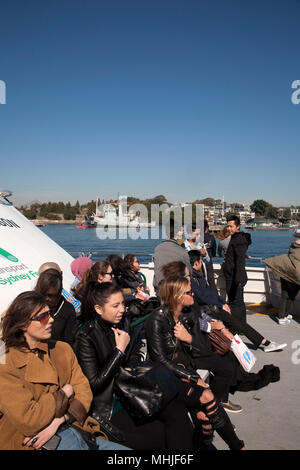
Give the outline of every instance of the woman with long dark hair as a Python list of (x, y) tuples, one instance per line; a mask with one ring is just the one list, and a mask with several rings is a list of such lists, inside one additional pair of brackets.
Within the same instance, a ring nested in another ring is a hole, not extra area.
[(73, 305), (64, 298), (62, 294), (63, 284), (62, 277), (62, 273), (56, 269), (51, 268), (44, 271), (40, 274), (35, 287), (35, 291), (43, 295), (54, 319), (52, 330), (52, 339), (68, 342), (72, 347), (77, 326), (76, 313)]
[(52, 450), (77, 450), (86, 449), (113, 450), (122, 449), (122, 446), (106, 441), (106, 436), (101, 433), (99, 425), (96, 420), (88, 416), (92, 395), (88, 381), (81, 371), (74, 353), (68, 343), (51, 341), (51, 335), (54, 322), (51, 312), (42, 295), (33, 290), (19, 294), (9, 307), (1, 325), (2, 340), (5, 345), (5, 351), (0, 363), (0, 450), (9, 450), (37, 449), (51, 445)]
[(123, 296), (120, 287), (112, 283), (101, 283), (91, 282), (88, 286), (82, 304), (82, 326), (77, 333), (75, 348), (79, 363), (90, 384), (94, 398), (92, 408), (92, 415), (97, 419), (105, 419), (106, 423), (116, 426), (124, 441), (125, 445), (135, 449), (161, 449), (192, 450), (192, 444), (193, 428), (187, 413), (184, 403), (176, 401), (176, 398), (163, 409), (159, 416), (142, 425), (137, 425), (127, 411), (123, 409), (116, 412), (118, 401), (118, 394), (115, 381), (121, 366), (127, 368), (133, 368), (140, 363), (141, 357), (139, 353), (141, 344), (139, 339), (134, 333), (130, 335), (120, 327), (125, 309)]

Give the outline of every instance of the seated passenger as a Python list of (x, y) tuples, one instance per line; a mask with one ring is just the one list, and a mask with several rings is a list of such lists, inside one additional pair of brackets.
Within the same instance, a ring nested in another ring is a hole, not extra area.
[(72, 346), (73, 344), (75, 332), (77, 327), (76, 313), (72, 304), (67, 301), (62, 295), (62, 274), (55, 269), (48, 269), (40, 274), (35, 287), (35, 291), (43, 295), (54, 319), (54, 323), (52, 329), (52, 339), (67, 342)]
[(181, 276), (173, 276), (161, 282), (159, 294), (164, 304), (152, 313), (145, 323), (146, 335), (148, 352), (151, 360), (159, 362), (165, 365), (178, 377), (183, 380), (182, 384), (183, 392), (182, 397), (191, 413), (196, 428), (201, 435), (201, 429), (197, 420), (201, 423), (204, 441), (209, 448), (213, 439), (213, 432), (215, 428), (231, 449), (239, 450), (245, 447), (243, 441), (239, 440), (227, 415), (216, 399), (217, 388), (223, 400), (226, 379), (223, 375), (223, 385), (220, 380), (213, 394), (199, 377), (196, 370), (201, 367), (198, 360), (211, 354), (204, 338), (198, 326), (198, 316), (191, 308), (194, 302), (188, 279)]
[(71, 289), (75, 288), (77, 284), (81, 281), (85, 272), (92, 267), (93, 263), (91, 259), (87, 257), (80, 257), (72, 261), (71, 266), (71, 270), (73, 274), (75, 277), (74, 281), (71, 287)]
[[(89, 384), (81, 369), (73, 352), (68, 344), (50, 340), (54, 320), (43, 296), (36, 292), (30, 291), (19, 294), (9, 307), (3, 320), (2, 329), (3, 339), (6, 348), (5, 361), (0, 361), (0, 450), (36, 450), (41, 448), (56, 435), (58, 437), (57, 450), (88, 450), (92, 447), (96, 450), (116, 450), (125, 448), (117, 444), (107, 441), (96, 421), (87, 415), (93, 397)], [(86, 431), (88, 438), (83, 438), (82, 430)]]
[(192, 449), (193, 428), (186, 411), (186, 407), (175, 399), (165, 407), (157, 419), (152, 419), (145, 424), (137, 426), (125, 408), (113, 413), (117, 400), (117, 394), (115, 384), (116, 377), (121, 366), (131, 368), (139, 364), (141, 357), (139, 353), (140, 343), (119, 327), (125, 310), (123, 297), (121, 289), (113, 283), (100, 283), (90, 282), (82, 304), (82, 326), (77, 332), (75, 349), (78, 360), (83, 372), (88, 379), (93, 393), (92, 416), (98, 419), (107, 421), (117, 428), (123, 437), (124, 443), (134, 449), (175, 449), (179, 450)]
[(82, 302), (83, 296), (87, 286), (90, 281), (95, 281), (100, 283), (105, 282), (112, 282), (114, 275), (112, 268), (108, 261), (104, 260), (95, 262), (84, 274), (81, 281), (77, 284), (73, 290), (74, 297)]
[[(62, 290), (62, 294), (65, 299), (72, 304), (75, 309), (77, 315), (79, 315), (80, 311), (80, 302), (72, 296), (70, 292), (69, 292), (63, 288)], [(39, 276), (40, 274), (48, 269), (56, 269), (62, 276), (63, 278), (63, 273), (60, 267), (57, 263), (53, 262), (44, 262), (39, 268), (38, 272)]]
[(127, 254), (124, 258), (123, 271), (120, 277), (120, 282), (123, 288), (130, 288), (132, 294), (137, 294), (138, 290), (144, 291), (148, 296), (150, 292), (146, 284), (146, 280), (140, 271), (140, 264), (137, 258), (134, 254)]
[[(246, 322), (242, 322), (238, 317), (231, 315), (230, 306), (226, 304), (224, 299), (219, 296), (216, 291), (209, 286), (201, 274), (201, 264), (202, 262), (200, 253), (197, 249), (189, 251), (190, 262), (193, 268), (191, 278), (191, 288), (194, 293), (196, 301), (199, 305), (211, 305), (215, 307), (213, 314), (214, 318), (222, 321), (232, 333), (240, 333), (245, 335), (257, 348), (260, 347), (265, 352), (269, 352), (283, 349), (287, 344), (279, 344), (265, 338), (257, 331)], [(183, 268), (181, 265), (181, 271), (182, 272)]]

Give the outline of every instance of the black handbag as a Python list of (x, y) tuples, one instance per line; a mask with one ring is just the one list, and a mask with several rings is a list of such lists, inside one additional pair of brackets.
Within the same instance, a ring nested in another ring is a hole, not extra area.
[(179, 390), (180, 381), (171, 371), (161, 364), (149, 361), (145, 361), (135, 368), (130, 370), (122, 368), (115, 382), (116, 392), (119, 399), (122, 405), (128, 412), (133, 419), (138, 424), (142, 424), (151, 418), (159, 414), (165, 407), (177, 394)]

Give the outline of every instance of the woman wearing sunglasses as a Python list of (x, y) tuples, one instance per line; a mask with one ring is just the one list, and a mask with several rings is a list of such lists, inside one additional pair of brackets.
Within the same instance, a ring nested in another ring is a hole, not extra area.
[[(51, 312), (43, 296), (36, 292), (30, 291), (21, 294), (14, 300), (8, 309), (2, 323), (2, 340), (5, 345), (5, 352), (0, 362), (0, 449), (16, 450), (40, 449), (44, 447), (60, 450), (79, 450), (92, 448), (102, 450), (111, 450), (123, 448), (117, 444), (108, 442), (103, 435), (97, 422), (88, 416), (92, 395), (88, 382), (78, 365), (77, 360), (71, 348), (67, 343), (50, 340), (54, 322)], [(103, 436), (102, 440), (95, 436)]]
[(91, 281), (95, 281), (100, 283), (105, 282), (112, 282), (114, 278), (114, 274), (111, 266), (109, 262), (105, 260), (101, 260), (94, 263), (92, 267), (85, 272), (81, 281), (75, 288), (73, 291), (73, 296), (82, 302), (83, 296), (89, 282)]
[(196, 360), (207, 353), (207, 348), (198, 324), (198, 316), (192, 309), (194, 301), (188, 278), (178, 275), (173, 275), (162, 281), (160, 285), (159, 295), (162, 301), (162, 306), (153, 312), (147, 320), (145, 325), (148, 351), (151, 360), (159, 362), (163, 364), (182, 380), (182, 395), (193, 419), (199, 440), (199, 444), (203, 443), (207, 449), (212, 447), (214, 428), (232, 450), (241, 450), (244, 446), (243, 441), (239, 440), (226, 413), (206, 383), (202, 381), (196, 371), (199, 367)]

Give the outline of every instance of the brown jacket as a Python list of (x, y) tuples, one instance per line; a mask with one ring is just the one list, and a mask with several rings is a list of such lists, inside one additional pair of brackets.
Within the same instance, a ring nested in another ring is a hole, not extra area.
[(98, 423), (87, 415), (92, 399), (92, 393), (88, 381), (82, 372), (72, 348), (67, 343), (51, 341), (45, 343), (39, 343), (35, 352), (29, 351), (22, 351), (12, 347), (0, 361), (0, 449), (14, 450), (29, 449), (21, 446), (25, 437), (30, 437), (35, 435), (50, 424), (57, 415), (57, 394), (61, 387), (68, 383), (74, 387), (74, 399), (70, 401), (68, 410), (76, 419), (75, 425), (94, 433), (100, 433), (100, 428)]

